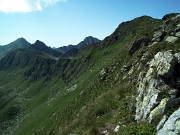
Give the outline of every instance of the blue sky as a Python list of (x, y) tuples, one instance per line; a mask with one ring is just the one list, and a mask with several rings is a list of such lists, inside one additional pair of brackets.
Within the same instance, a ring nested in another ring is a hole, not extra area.
[(176, 12), (180, 13), (180, 0), (0, 0), (0, 45), (4, 45), (10, 43), (18, 38), (23, 37), (32, 44), (37, 40), (41, 40), (47, 45), (52, 47), (56, 47), (65, 46), (71, 44), (76, 44), (83, 40), (86, 36), (93, 36), (98, 38), (102, 40), (107, 36), (111, 34), (118, 26), (121, 22), (131, 20), (135, 18), (140, 16), (145, 15), (151, 16), (155, 18), (162, 18), (165, 14), (169, 13)]

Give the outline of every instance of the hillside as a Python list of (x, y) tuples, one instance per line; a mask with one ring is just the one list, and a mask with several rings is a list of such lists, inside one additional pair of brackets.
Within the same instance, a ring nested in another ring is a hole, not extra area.
[(79, 50), (85, 46), (88, 45), (95, 43), (101, 42), (100, 41), (100, 40), (91, 36), (86, 37), (83, 41), (82, 41), (76, 45), (70, 45), (57, 48), (56, 50), (63, 53), (69, 51), (67, 50), (75, 49), (73, 48), (78, 49), (79, 49)]
[[(107, 135), (121, 134), (125, 135), (140, 134), (140, 135), (149, 134), (165, 135), (170, 134), (178, 135), (180, 132), (180, 80), (180, 73), (179, 69), (180, 65), (180, 13), (166, 14), (162, 19), (157, 19), (147, 16), (138, 17), (130, 21), (122, 22), (111, 35), (107, 37), (102, 41), (88, 45), (79, 50), (70, 51), (70, 54), (74, 56), (71, 58), (65, 53), (56, 59), (49, 57), (49, 51), (30, 51), (33, 49), (21, 49), (14, 51), (3, 58), (0, 62), (0, 129), (0, 133), (4, 134), (27, 135), (35, 134), (39, 135), (43, 134), (64, 135), (92, 135), (96, 134)], [(17, 62), (21, 58), (25, 60)]]
[(28, 42), (23, 38), (20, 38), (6, 45), (2, 46), (0, 46), (0, 59), (4, 57), (5, 55), (14, 50), (20, 48), (26, 48), (30, 46), (30, 43)]

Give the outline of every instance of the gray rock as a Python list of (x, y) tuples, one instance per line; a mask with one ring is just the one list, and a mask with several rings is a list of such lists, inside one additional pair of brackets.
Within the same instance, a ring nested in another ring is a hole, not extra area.
[(115, 133), (117, 133), (120, 127), (121, 126), (117, 125), (114, 130)]
[(154, 108), (150, 113), (149, 117), (148, 118), (150, 124), (154, 118), (155, 120), (155, 117), (161, 114), (165, 114), (164, 113), (167, 109), (169, 105), (169, 103), (167, 103), (171, 100), (169, 98), (165, 98), (161, 100), (160, 104), (156, 107), (155, 106), (155, 110)]
[(152, 79), (151, 77), (153, 72), (152, 67), (147, 73), (145, 78), (141, 79), (139, 84), (138, 91), (137, 89), (138, 93), (139, 93), (137, 98), (136, 99), (136, 112), (135, 119), (138, 121), (142, 119), (146, 119), (149, 115), (151, 111), (152, 110), (159, 104), (162, 99), (162, 92), (154, 87), (158, 86), (161, 82), (161, 80)]
[(173, 90), (169, 90), (168, 93), (169, 94), (171, 98), (176, 98), (176, 96), (178, 92), (176, 89), (171, 89)]
[[(166, 113), (167, 109), (178, 103), (173, 101), (176, 99), (177, 93), (176, 91), (164, 82), (164, 78), (168, 79), (173, 77), (175, 71), (175, 67), (178, 63), (180, 59), (180, 54), (178, 53), (177, 53), (173, 55), (170, 50), (165, 52), (158, 52), (154, 57), (149, 64), (149, 69), (146, 73), (144, 72), (140, 72), (138, 79), (139, 84), (137, 90), (138, 95), (136, 98), (136, 113), (135, 118), (137, 121), (146, 120), (150, 123), (159, 115)], [(169, 90), (169, 95), (170, 96), (166, 95), (166, 98), (162, 98), (165, 96), (163, 96), (165, 92), (166, 91)]]
[(168, 36), (165, 41), (167, 41), (169, 43), (174, 43), (177, 39), (177, 37), (172, 36)]
[(174, 112), (165, 123), (163, 127), (161, 127), (163, 128), (157, 131), (157, 135), (170, 135), (168, 134), (173, 135), (178, 135), (176, 134), (180, 133), (180, 108)]
[(129, 50), (129, 54), (132, 55), (136, 52), (134, 51), (136, 51), (142, 46), (148, 46), (150, 42), (150, 39), (148, 38), (143, 38), (136, 40), (130, 45)]
[(160, 31), (155, 31), (153, 36), (153, 40), (158, 42), (162, 41), (167, 34), (166, 32), (163, 32), (159, 30)]
[(180, 37), (180, 32), (178, 32), (176, 33), (175, 34), (176, 37)]
[(175, 34), (173, 35), (176, 37), (180, 37), (180, 25), (179, 27), (180, 23), (179, 25), (176, 26), (178, 26), (174, 31)]
[(127, 67), (125, 64), (121, 70), (121, 72), (124, 72), (129, 71), (132, 65), (128, 65)]
[(180, 27), (178, 27), (173, 31), (176, 32), (180, 32)]
[(174, 66), (177, 62), (177, 58), (174, 57), (170, 51), (165, 51), (167, 52), (162, 53), (164, 52), (159, 52), (155, 55), (153, 60), (150, 63), (150, 67), (155, 67), (157, 71), (157, 77), (161, 76), (162, 77), (169, 78), (171, 75), (172, 77), (172, 75), (174, 71)]
[(179, 64), (180, 62), (180, 53), (175, 53), (174, 55), (177, 59)]

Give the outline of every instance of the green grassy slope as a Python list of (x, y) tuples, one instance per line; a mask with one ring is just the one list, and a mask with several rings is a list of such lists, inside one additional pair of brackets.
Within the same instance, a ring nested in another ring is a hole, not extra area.
[[(150, 47), (146, 46), (141, 46), (132, 54), (129, 53), (129, 46), (135, 41), (144, 37), (152, 39), (153, 33), (156, 28), (163, 23), (161, 20), (156, 20), (150, 17), (144, 16), (133, 20), (120, 24), (113, 34), (104, 39), (102, 42), (90, 45), (80, 50), (76, 57), (71, 60), (67, 60), (61, 59), (49, 65), (50, 73), (52, 74), (45, 73), (46, 75), (32, 81), (33, 75), (24, 76), (27, 71), (31, 70), (31, 67), (17, 68), (13, 70), (0, 70), (0, 96), (2, 101), (0, 105), (1, 109), (0, 114), (0, 130), (4, 133), (12, 133), (16, 135), (33, 134), (51, 134), (68, 135), (72, 133), (83, 135), (101, 134), (102, 131), (108, 130), (110, 134), (116, 134), (112, 131), (118, 123), (122, 127), (119, 132), (129, 134), (155, 134), (155, 123), (149, 124), (145, 122), (137, 124), (134, 120), (134, 106), (135, 100), (133, 95), (136, 95), (136, 83), (138, 74), (143, 67), (138, 68), (138, 64), (140, 60), (139, 56), (144, 50), (148, 50), (148, 59), (152, 58), (155, 53), (160, 50), (166, 50), (171, 49), (178, 52), (180, 40), (179, 38), (174, 44), (169, 45), (164, 41)], [(39, 68), (41, 64), (36, 63), (35, 73), (41, 74), (46, 68), (47, 63), (43, 64), (44, 68)], [(123, 65), (129, 66), (134, 65), (134, 69), (133, 72), (128, 71), (122, 72)]]

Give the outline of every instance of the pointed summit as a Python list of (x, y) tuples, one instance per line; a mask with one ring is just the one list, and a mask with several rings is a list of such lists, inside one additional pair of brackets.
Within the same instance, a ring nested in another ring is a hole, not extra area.
[(63, 54), (54, 50), (50, 47), (46, 46), (46, 44), (39, 40), (36, 40), (36, 42), (30, 46), (30, 48), (37, 51), (41, 51), (48, 54), (52, 54), (53, 56), (58, 57)]
[(81, 48), (87, 45), (91, 45), (90, 44), (101, 42), (99, 41), (102, 41), (94, 37), (90, 36), (87, 37), (82, 41), (76, 45), (71, 45), (60, 47), (55, 50), (58, 50), (60, 52), (67, 52), (67, 51), (72, 49), (75, 48), (80, 50)]
[(30, 46), (31, 44), (25, 39), (21, 37), (22, 38), (19, 38), (12, 42), (6, 45), (2, 46), (0, 46), (0, 59), (10, 52), (11, 52), (16, 49), (21, 48), (26, 48)]

